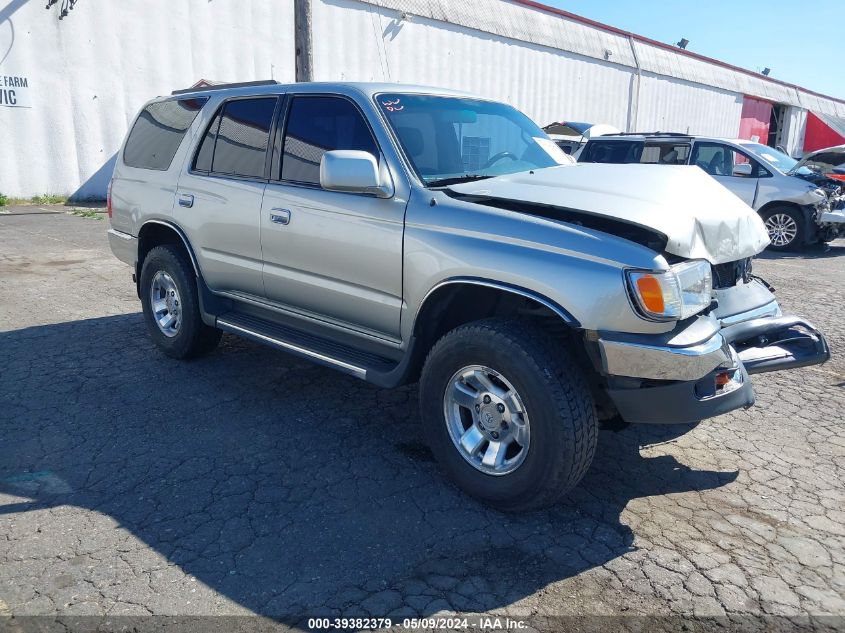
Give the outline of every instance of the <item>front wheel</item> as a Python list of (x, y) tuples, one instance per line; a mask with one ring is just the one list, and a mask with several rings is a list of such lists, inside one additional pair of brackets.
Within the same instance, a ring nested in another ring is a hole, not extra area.
[(783, 251), (793, 250), (804, 244), (805, 240), (804, 219), (800, 212), (788, 207), (777, 207), (764, 211), (761, 215), (771, 241), (770, 250)]
[(435, 456), (450, 478), (464, 491), (501, 510), (510, 511), (530, 510), (550, 505), (561, 498), (581, 480), (593, 459), (597, 435), (597, 421), (593, 399), (579, 369), (563, 345), (549, 345), (549, 336), (528, 321), (491, 319), (459, 327), (443, 337), (430, 352), (420, 380), (421, 412), (425, 434)]

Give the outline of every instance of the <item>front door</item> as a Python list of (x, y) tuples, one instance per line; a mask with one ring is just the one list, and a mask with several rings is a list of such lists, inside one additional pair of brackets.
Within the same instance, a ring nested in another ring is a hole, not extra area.
[(402, 254), (405, 200), (397, 198), (383, 199), (369, 195), (323, 190), (319, 183), (320, 160), (324, 152), (339, 149), (363, 150), (372, 153), (382, 163), (384, 159), (363, 115), (351, 100), (339, 96), (301, 95), (290, 99), (278, 163), (265, 192), (261, 213), (261, 233), (264, 285), (268, 299), (292, 310), (354, 328), (398, 338), (402, 300)]
[(691, 157), (691, 164), (698, 166), (712, 176), (724, 186), (753, 208), (756, 197), (758, 182), (763, 169), (756, 160), (744, 153), (723, 143), (707, 141), (695, 142)]
[(267, 158), (270, 133), (278, 96), (230, 99), (220, 107), (210, 123), (188, 170), (180, 176), (174, 218), (186, 231), (195, 251), (205, 281), (212, 290), (244, 293), (256, 296), (264, 296), (261, 268), (260, 213), (269, 162)]

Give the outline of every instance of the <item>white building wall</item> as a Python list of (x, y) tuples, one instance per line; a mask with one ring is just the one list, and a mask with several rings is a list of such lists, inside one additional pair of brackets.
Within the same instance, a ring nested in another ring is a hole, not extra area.
[(3, 76), (26, 77), (28, 87), (15, 90), (23, 107), (0, 107), (0, 192), (13, 196), (30, 196), (43, 193), (72, 194), (79, 198), (104, 196), (114, 156), (137, 110), (150, 98), (192, 85), (201, 78), (225, 81), (247, 81), (274, 77), (281, 81), (294, 81), (293, 0), (246, 2), (235, 0), (132, 0), (79, 2), (66, 18), (58, 20), (58, 5), (46, 10), (44, 1), (13, 0), (0, 4), (0, 83)]
[(738, 135), (743, 98), (741, 94), (665, 76), (643, 73), (639, 94), (636, 127), (636, 131), (661, 131), (729, 137), (734, 137)]
[(541, 125), (563, 118), (609, 123), (623, 129), (627, 127), (630, 93), (633, 74), (628, 67), (527, 42), (520, 41), (415, 15), (401, 20), (402, 13), (353, 0), (317, 0), (313, 7), (314, 71), (317, 80), (381, 81), (412, 83), (464, 90), (507, 102), (521, 109)]

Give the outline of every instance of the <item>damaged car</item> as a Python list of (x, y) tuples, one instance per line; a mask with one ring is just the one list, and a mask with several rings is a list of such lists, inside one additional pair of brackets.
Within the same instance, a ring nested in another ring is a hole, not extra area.
[[(163, 354), (184, 360), (211, 352), (226, 331), (386, 388), (419, 382), (419, 412), (401, 424), (418, 426), (445, 473), (464, 491), (501, 510), (524, 511), (555, 503), (583, 478), (593, 460), (601, 420), (659, 424), (692, 423), (754, 404), (753, 374), (820, 364), (830, 357), (825, 337), (804, 318), (783, 314), (769, 287), (754, 276), (750, 260), (770, 243), (762, 220), (751, 208), (697, 168), (572, 163), (535, 123), (511, 106), (460, 92), (391, 84), (328, 83), (217, 86), (154, 99), (143, 108), (118, 154), (109, 192), (109, 241), (114, 254), (131, 267), (149, 337)], [(266, 398), (294, 438), (297, 425), (285, 417), (285, 389), (281, 386)], [(178, 397), (175, 383), (159, 380), (162, 397)], [(326, 425), (333, 425), (338, 412), (326, 410)], [(395, 423), (370, 410), (377, 424)], [(314, 372), (313, 384), (333, 377)]]
[(763, 220), (771, 240), (770, 248), (774, 250), (790, 250), (833, 240), (845, 234), (845, 214), (840, 205), (840, 191), (823, 186), (795, 171), (798, 161), (775, 149), (756, 142), (739, 139), (726, 139), (668, 133), (607, 135), (588, 141), (578, 158), (579, 162), (628, 164), (641, 163), (664, 165), (696, 165), (758, 212)]

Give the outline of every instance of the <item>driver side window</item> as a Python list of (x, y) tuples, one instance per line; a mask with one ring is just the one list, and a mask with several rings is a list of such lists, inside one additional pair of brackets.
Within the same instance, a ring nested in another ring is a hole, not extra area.
[[(720, 143), (701, 142), (695, 144), (692, 156), (691, 164), (696, 165), (712, 176), (723, 176), (759, 178), (765, 173), (759, 163), (749, 156), (731, 147)], [(737, 173), (737, 165), (750, 164), (750, 173), (745, 174)]]

